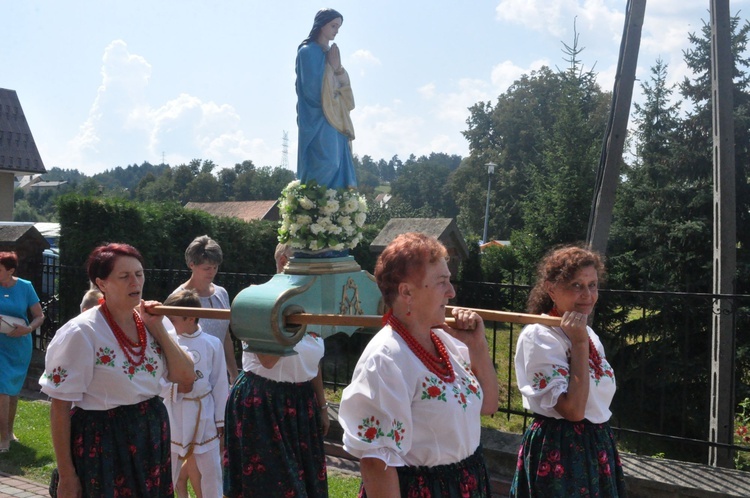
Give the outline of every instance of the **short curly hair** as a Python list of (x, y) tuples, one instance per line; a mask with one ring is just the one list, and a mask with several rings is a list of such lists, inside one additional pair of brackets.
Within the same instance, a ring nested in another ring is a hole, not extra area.
[(605, 271), (603, 259), (597, 252), (575, 245), (569, 245), (552, 249), (541, 261), (537, 268), (537, 278), (535, 286), (531, 291), (527, 303), (527, 309), (529, 313), (538, 314), (550, 312), (554, 305), (545, 288), (545, 282), (558, 283), (570, 282), (581, 268), (594, 267), (601, 282), (605, 276)]
[(384, 250), (379, 257), (376, 264), (374, 274), (378, 286), (381, 292), (386, 305), (392, 306), (398, 293), (398, 285), (412, 278), (421, 279), (424, 275), (426, 265), (448, 258), (448, 253), (446, 249), (436, 238), (417, 232), (409, 232), (397, 236)]

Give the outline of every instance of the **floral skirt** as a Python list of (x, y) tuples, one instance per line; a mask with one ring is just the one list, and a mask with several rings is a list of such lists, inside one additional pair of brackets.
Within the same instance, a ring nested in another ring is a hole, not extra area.
[(575, 422), (538, 416), (524, 434), (519, 452), (516, 471), (511, 486), (510, 497), (590, 497), (613, 498), (626, 496), (623, 470), (613, 433), (608, 423), (594, 424), (587, 421)]
[(298, 383), (276, 382), (249, 372), (242, 372), (232, 388), (227, 402), (225, 421), (225, 443), (223, 459), (224, 481), (224, 496), (229, 498), (252, 497), (267, 497), (324, 498), (328, 496), (326, 462), (321, 425), (321, 413), (311, 382)]
[[(173, 496), (170, 453), (170, 437), (168, 413), (160, 398), (156, 397), (134, 405), (127, 405), (104, 411), (85, 410), (76, 408), (71, 411), (71, 447), (74, 465), (85, 497), (103, 497), (132, 496), (157, 498)], [(57, 475), (55, 471), (50, 488), (50, 495), (55, 498), (57, 489)]]
[[(397, 467), (400, 491), (402, 498), (491, 498), (490, 483), (480, 445), (473, 455), (457, 463), (431, 467), (411, 466)], [(366, 493), (362, 486), (358, 497), (366, 498)]]

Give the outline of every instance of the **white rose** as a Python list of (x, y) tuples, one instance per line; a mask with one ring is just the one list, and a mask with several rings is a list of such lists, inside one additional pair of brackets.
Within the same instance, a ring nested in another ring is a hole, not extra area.
[(316, 235), (324, 231), (324, 227), (319, 223), (314, 223), (310, 225), (310, 229), (313, 234)]
[(327, 228), (333, 224), (331, 218), (327, 217), (322, 217), (317, 220), (317, 223), (321, 225), (323, 227)]
[(303, 196), (299, 201), (300, 205), (306, 210), (309, 210), (315, 207), (315, 203), (307, 197)]
[(312, 223), (312, 217), (308, 215), (299, 215), (297, 218), (297, 222), (300, 226), (304, 226), (308, 225)]
[(332, 250), (340, 251), (344, 249), (345, 247), (346, 246), (342, 243), (339, 243), (332, 246), (331, 247)]
[(350, 198), (345, 201), (343, 211), (345, 213), (352, 213), (358, 210), (359, 205), (357, 200), (352, 198)]
[(357, 226), (361, 228), (364, 224), (366, 219), (366, 215), (364, 212), (360, 212), (355, 215), (355, 222)]
[(339, 205), (338, 201), (329, 199), (325, 205), (320, 208), (321, 213), (325, 215), (325, 216), (329, 216), (336, 213), (339, 209)]

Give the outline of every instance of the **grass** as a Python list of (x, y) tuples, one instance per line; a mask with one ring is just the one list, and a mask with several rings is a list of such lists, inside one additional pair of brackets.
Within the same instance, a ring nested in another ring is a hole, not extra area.
[[(0, 472), (22, 477), (45, 485), (49, 484), (52, 471), (56, 466), (49, 427), (49, 403), (41, 401), (30, 401), (21, 399), (18, 405), (18, 411), (15, 423), (15, 433), (21, 442), (11, 444), (11, 452), (0, 454)], [(331, 471), (329, 475), (329, 497), (334, 498), (342, 498), (356, 496), (360, 482), (359, 478)]]
[(14, 432), (19, 439), (18, 443), (11, 443), (11, 451), (0, 455), (0, 471), (19, 476), (44, 484), (48, 484), (52, 471), (56, 466), (49, 428), (49, 403), (37, 401), (29, 401), (19, 400), (18, 410), (15, 422)]

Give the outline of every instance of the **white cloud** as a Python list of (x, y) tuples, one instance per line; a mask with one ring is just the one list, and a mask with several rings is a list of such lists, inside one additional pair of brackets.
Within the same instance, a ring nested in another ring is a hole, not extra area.
[(457, 90), (442, 94), (437, 98), (438, 104), (435, 110), (436, 116), (441, 120), (450, 121), (457, 125), (464, 125), (465, 121), (469, 114), (468, 108), (480, 101), (494, 100), (497, 96), (486, 81), (477, 79), (464, 78), (458, 81)]
[(361, 156), (366, 154), (377, 160), (381, 158), (388, 159), (398, 153), (403, 161), (403, 154), (413, 153), (417, 147), (426, 142), (421, 138), (426, 123), (424, 119), (404, 112), (399, 103), (395, 102), (391, 106), (379, 105), (363, 106), (352, 111), (352, 119), (355, 124), (355, 132), (357, 137), (353, 142), (353, 152)]
[[(281, 148), (271, 148), (264, 140), (248, 138), (240, 127), (241, 118), (231, 105), (202, 100), (198, 97), (184, 93), (160, 105), (153, 106), (148, 103), (151, 66), (144, 57), (130, 53), (124, 40), (115, 40), (105, 48), (101, 73), (102, 79), (87, 119), (79, 128), (79, 133), (69, 142), (71, 166), (88, 172), (146, 160), (159, 163), (164, 158), (166, 162), (174, 165), (184, 163), (196, 158), (210, 159), (221, 167), (228, 167), (251, 157), (259, 166), (281, 164)], [(105, 163), (115, 157), (118, 163)]]
[(84, 170), (112, 167), (116, 165), (103, 165), (97, 158), (101, 152), (106, 157), (110, 147), (123, 147), (125, 137), (120, 135), (125, 121), (133, 108), (143, 105), (145, 91), (151, 75), (151, 67), (146, 60), (139, 56), (130, 54), (124, 41), (115, 39), (105, 49), (102, 61), (101, 75), (102, 79), (87, 119), (79, 128), (79, 132), (68, 144), (70, 151), (67, 155), (71, 158), (72, 166)]
[(351, 55), (351, 59), (357, 62), (366, 63), (366, 64), (380, 66), (382, 63), (373, 53), (368, 50), (364, 49), (358, 49)]
[(531, 62), (528, 67), (524, 68), (517, 65), (509, 60), (504, 61), (494, 66), (491, 72), (490, 80), (494, 89), (498, 95), (503, 93), (517, 80), (522, 76), (540, 68), (545, 65), (549, 66), (550, 62), (544, 59), (540, 59)]
[(436, 94), (436, 85), (433, 83), (428, 83), (417, 89), (417, 92), (423, 97), (427, 99), (433, 98)]
[(604, 33), (609, 33), (619, 39), (623, 24), (624, 16), (624, 3), (617, 1), (593, 0), (501, 0), (496, 8), (496, 18), (501, 21), (505, 21), (540, 32), (549, 34), (557, 38), (567, 38), (573, 29), (573, 21), (575, 18), (578, 31), (587, 30), (594, 30)]
[(568, 17), (563, 15), (563, 11), (570, 9), (571, 5), (578, 2), (571, 0), (560, 0), (556, 1), (542, 0), (501, 0), (496, 8), (496, 15), (498, 20), (506, 21), (523, 26), (539, 32), (550, 32), (558, 37), (562, 34), (560, 24), (560, 20)]

